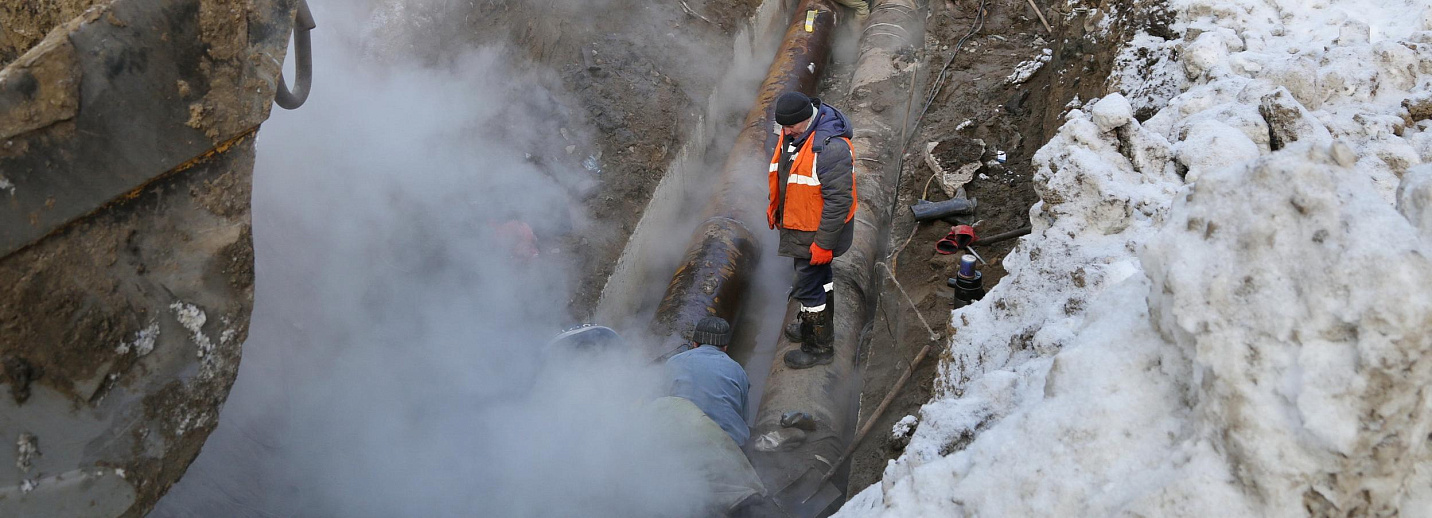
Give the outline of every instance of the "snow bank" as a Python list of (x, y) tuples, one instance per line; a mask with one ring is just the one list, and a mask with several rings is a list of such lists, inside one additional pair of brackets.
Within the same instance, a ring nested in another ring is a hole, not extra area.
[[(1004, 262), (1010, 275), (982, 301), (953, 313), (955, 334), (941, 361), (936, 398), (925, 406), (905, 455), (888, 465), (883, 481), (854, 496), (838, 516), (1222, 516), (1432, 515), (1432, 412), (1427, 393), (1432, 383), (1432, 164), (1432, 90), (1432, 7), (1416, 1), (1172, 0), (1179, 41), (1142, 35), (1130, 44), (1148, 46), (1145, 56), (1179, 56), (1181, 62), (1120, 62), (1113, 84), (1134, 97), (1112, 94), (1068, 114), (1065, 126), (1035, 157), (1040, 202), (1030, 210), (1034, 230)], [(1131, 117), (1135, 109), (1157, 112), (1143, 123)], [(1170, 73), (1131, 74), (1131, 66)]]

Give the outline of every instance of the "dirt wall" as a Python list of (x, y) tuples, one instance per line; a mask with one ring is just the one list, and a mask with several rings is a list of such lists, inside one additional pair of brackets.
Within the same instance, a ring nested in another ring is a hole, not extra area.
[[(904, 444), (889, 431), (906, 415), (916, 415), (931, 396), (938, 357), (959, 325), (950, 323), (950, 311), (959, 306), (945, 280), (953, 276), (959, 255), (938, 255), (932, 245), (950, 231), (951, 223), (938, 221), (916, 224), (907, 206), (921, 199), (939, 202), (948, 198), (922, 157), (927, 142), (978, 139), (985, 145), (941, 156), (941, 165), (951, 171), (971, 162), (980, 164), (964, 188), (967, 196), (978, 201), (977, 214), (965, 220), (984, 236), (1029, 226), (1029, 209), (1039, 199), (1032, 186), (1032, 156), (1058, 128), (1071, 100), (1102, 97), (1120, 44), (1142, 29), (1154, 33), (1166, 30), (1169, 19), (1155, 1), (1080, 0), (1043, 9), (1055, 33), (1047, 32), (1025, 0), (932, 0), (930, 8), (921, 85), (913, 95), (912, 120), (921, 119), (907, 149), (892, 235), (896, 275), (905, 294), (887, 279), (882, 290), (880, 306), (861, 358), (864, 367), (860, 422), (865, 421), (915, 355), (930, 339), (916, 311), (942, 336), (882, 417), (852, 458), (850, 495), (880, 480), (887, 461), (898, 457)], [(1016, 240), (975, 248), (988, 263), (979, 265), (987, 291), (1006, 275), (1000, 261), (1017, 244)], [(946, 63), (950, 63), (942, 86), (921, 118), (922, 104)], [(977, 25), (979, 29), (959, 50), (959, 56), (949, 60), (958, 41)], [(1040, 61), (1044, 63), (1020, 80), (1011, 79), (1017, 70)], [(988, 10), (982, 19), (976, 15), (981, 4)], [(1119, 16), (1107, 16), (1112, 7), (1118, 7)], [(1006, 157), (1002, 164), (996, 157), (1001, 150)], [(906, 295), (916, 303), (912, 309)]]
[(109, 3), (114, 0), (25, 0), (0, 3), (0, 26), (5, 29), (0, 31), (0, 65), (9, 63), (31, 48), (48, 34), (50, 30), (60, 24), (76, 17), (92, 6)]
[[(533, 151), (534, 159), (550, 167), (582, 168), (592, 173), (590, 183), (566, 186), (585, 200), (574, 226), (555, 236), (562, 248), (579, 253), (582, 281), (568, 308), (575, 321), (587, 319), (655, 189), (708, 105), (708, 99), (732, 60), (732, 37), (761, 2), (757, 0), (700, 0), (659, 3), (622, 0), (564, 5), (526, 2), (479, 2), (463, 13), (471, 44), (507, 44), (512, 52), (538, 66), (555, 69), (572, 96), (571, 135), (554, 136), (552, 147)], [(578, 133), (580, 127), (590, 128), (591, 134)]]

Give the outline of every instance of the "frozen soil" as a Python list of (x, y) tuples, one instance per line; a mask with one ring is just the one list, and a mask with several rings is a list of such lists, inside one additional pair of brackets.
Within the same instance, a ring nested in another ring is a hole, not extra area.
[(5, 29), (0, 31), (0, 63), (8, 64), (37, 44), (53, 28), (76, 17), (92, 6), (111, 3), (113, 0), (26, 0), (22, 1), (0, 3), (0, 26)]
[[(977, 213), (959, 222), (974, 224), (978, 235), (987, 236), (1029, 226), (1029, 209), (1038, 199), (1032, 183), (1034, 152), (1052, 136), (1072, 100), (1102, 96), (1120, 42), (1138, 30), (1167, 25), (1166, 15), (1152, 2), (1111, 2), (1077, 1), (1044, 10), (1055, 34), (1049, 35), (1025, 0), (987, 0), (982, 28), (966, 42), (948, 68), (947, 77), (909, 141), (902, 165), (899, 197), (892, 225), (891, 263), (904, 293), (886, 278), (876, 314), (859, 357), (863, 380), (859, 421), (862, 425), (924, 345), (932, 343), (932, 349), (852, 456), (848, 495), (879, 481), (887, 462), (901, 455), (903, 440), (892, 437), (891, 428), (906, 415), (916, 415), (933, 394), (933, 382), (948, 336), (959, 331), (949, 327), (950, 310), (959, 306), (945, 280), (954, 274), (958, 255), (938, 255), (932, 245), (950, 231), (951, 224), (939, 221), (916, 224), (908, 207), (921, 199), (940, 202), (948, 198), (924, 158), (926, 144), (964, 136), (985, 142), (983, 155), (973, 146), (940, 146), (935, 154), (947, 172), (974, 161), (983, 164), (964, 188), (968, 197), (978, 200)], [(956, 43), (977, 24), (978, 0), (930, 1), (920, 90), (914, 93), (911, 120), (916, 119), (938, 73), (949, 60)], [(1000, 263), (1018, 241), (1009, 240), (975, 248), (988, 263), (979, 265), (986, 291), (994, 286), (1007, 274)], [(1011, 81), (1011, 74), (1043, 56), (1048, 61), (1022, 82)], [(906, 295), (941, 339), (933, 344), (923, 322), (913, 312)], [(1121, 16), (1107, 17), (1108, 4), (1119, 4)], [(995, 159), (1000, 150), (1007, 156), (1003, 165)], [(888, 93), (908, 98), (911, 92)]]
[[(38, 436), (43, 451), (45, 442), (95, 428), (116, 434), (100, 447), (85, 448), (82, 458), (96, 466), (119, 469), (135, 490), (125, 516), (143, 516), (188, 467), (217, 423), (216, 417), (238, 372), (240, 345), (247, 337), (254, 278), (248, 198), (254, 150), (251, 138), (183, 172), (151, 184), (141, 192), (8, 257), (0, 265), (0, 380), (10, 389), (0, 411), (23, 417), (0, 428), (8, 437), (17, 425)], [(50, 458), (37, 461), (35, 473), (48, 477), (76, 467), (63, 462), (75, 453), (54, 444)], [(192, 325), (175, 309), (175, 299), (200, 312)], [(64, 412), (58, 408), (96, 409), (92, 412)], [(141, 396), (142, 403), (131, 408), (129, 400)], [(15, 483), (0, 476), (0, 483)], [(118, 498), (107, 494), (95, 499)]]

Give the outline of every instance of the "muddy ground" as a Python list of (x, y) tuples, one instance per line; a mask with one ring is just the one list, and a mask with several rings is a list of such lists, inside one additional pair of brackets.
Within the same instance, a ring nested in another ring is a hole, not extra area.
[(76, 17), (92, 6), (109, 3), (113, 0), (26, 0), (0, 3), (0, 32), (0, 64), (8, 64), (33, 47), (55, 27)]

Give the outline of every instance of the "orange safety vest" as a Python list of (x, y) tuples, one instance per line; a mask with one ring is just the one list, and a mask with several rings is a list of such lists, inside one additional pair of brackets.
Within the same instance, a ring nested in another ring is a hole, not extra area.
[[(771, 209), (782, 208), (779, 225), (783, 228), (801, 231), (817, 231), (820, 226), (824, 202), (821, 192), (821, 183), (816, 170), (818, 155), (812, 148), (817, 136), (811, 135), (793, 158), (786, 184), (784, 204), (780, 204), (779, 166), (784, 138), (778, 141), (769, 168), (768, 179), (770, 191), (769, 201)], [(853, 145), (848, 137), (838, 137), (850, 146), (852, 162), (851, 181), (852, 203), (844, 221), (849, 222), (854, 218), (858, 204), (854, 168), (855, 154)]]

